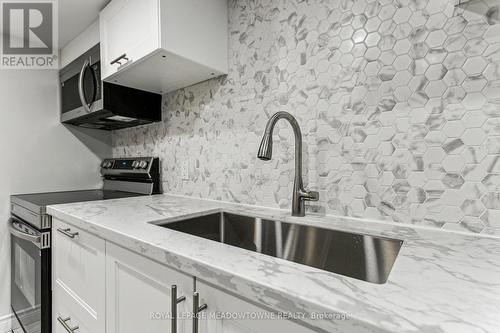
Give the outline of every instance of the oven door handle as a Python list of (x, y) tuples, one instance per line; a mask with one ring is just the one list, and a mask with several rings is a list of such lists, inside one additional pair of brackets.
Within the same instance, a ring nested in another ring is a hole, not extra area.
[(28, 234), (16, 228), (13, 223), (15, 221), (12, 217), (9, 220), (9, 230), (12, 235), (18, 238), (31, 242), (37, 246), (38, 247), (42, 246), (41, 245), (41, 236), (37, 236)]

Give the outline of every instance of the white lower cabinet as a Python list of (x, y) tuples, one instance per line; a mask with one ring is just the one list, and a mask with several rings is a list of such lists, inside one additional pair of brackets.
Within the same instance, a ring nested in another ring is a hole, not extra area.
[[(193, 278), (113, 244), (106, 242), (106, 312), (107, 318), (106, 323), (107, 333), (135, 333), (139, 332), (162, 333), (172, 332), (173, 319), (171, 318), (173, 297), (172, 288), (176, 286), (179, 303), (175, 304), (179, 313), (186, 313), (191, 310), (192, 304)], [(177, 319), (177, 332), (190, 332), (190, 320), (186, 319)]]
[[(88, 233), (63, 222), (54, 219), (53, 230), (54, 239), (53, 244), (54, 273), (53, 288), (53, 333), (135, 333), (139, 332), (156, 333), (260, 333), (272, 332), (305, 333), (313, 331), (296, 323), (280, 317), (268, 310), (199, 280), (192, 276), (183, 273)], [(195, 309), (199, 310), (198, 316), (193, 316)]]
[(213, 287), (198, 280), (196, 283), (196, 289), (199, 295), (199, 306), (206, 305), (206, 309), (199, 313), (198, 318), (199, 333), (263, 333), (267, 332), (274, 333), (282, 332), (291, 333), (302, 333), (315, 332), (303, 326), (279, 316), (275, 313), (269, 311), (225, 292), (220, 289)]
[[(105, 240), (54, 218), (53, 225), (52, 255), (53, 259), (53, 301), (54, 307), (52, 325), (55, 332), (73, 331), (78, 332), (105, 333)], [(71, 330), (75, 326), (79, 326), (79, 330)], [(61, 319), (65, 319), (65, 323), (61, 323)]]

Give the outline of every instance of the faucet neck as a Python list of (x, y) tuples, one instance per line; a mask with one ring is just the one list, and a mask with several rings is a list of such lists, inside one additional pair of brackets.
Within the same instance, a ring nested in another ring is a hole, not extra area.
[(296, 189), (303, 190), (302, 171), (302, 136), (300, 127), (296, 119), (289, 113), (284, 111), (281, 111), (274, 114), (269, 120), (266, 126), (265, 135), (269, 135), (272, 136), (275, 126), (278, 120), (282, 119), (286, 119), (290, 124), (294, 133), (295, 143), (295, 170), (294, 185)]
[(286, 119), (291, 124), (295, 138), (295, 174), (292, 201), (292, 216), (305, 216), (305, 200), (312, 201), (319, 201), (319, 193), (314, 191), (308, 191), (304, 190), (302, 176), (302, 134), (298, 123), (294, 117), (290, 114), (282, 111), (275, 114), (268, 121), (261, 144), (259, 148), (258, 157), (264, 160), (270, 160), (272, 156), (272, 135), (277, 121), (281, 119)]

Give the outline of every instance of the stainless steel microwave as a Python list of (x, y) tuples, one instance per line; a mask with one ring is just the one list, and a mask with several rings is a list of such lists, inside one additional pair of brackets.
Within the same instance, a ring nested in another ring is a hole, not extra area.
[(156, 122), (161, 120), (161, 95), (154, 93), (101, 81), (100, 58), (100, 45), (97, 44), (72, 62), (60, 70), (61, 100), (61, 122), (83, 127), (107, 130), (113, 130)]

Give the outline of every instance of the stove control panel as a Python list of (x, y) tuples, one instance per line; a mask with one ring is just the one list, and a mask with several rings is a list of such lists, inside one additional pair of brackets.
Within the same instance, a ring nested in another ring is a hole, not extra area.
[(133, 158), (112, 158), (103, 160), (101, 164), (101, 172), (104, 182), (104, 189), (109, 189), (141, 193), (154, 194), (162, 193), (161, 186), (161, 167), (159, 158), (149, 157), (135, 157)]
[(102, 161), (101, 166), (101, 173), (104, 175), (111, 175), (121, 173), (148, 173), (152, 166), (155, 159), (152, 157), (138, 157), (136, 158), (126, 158), (106, 159)]

